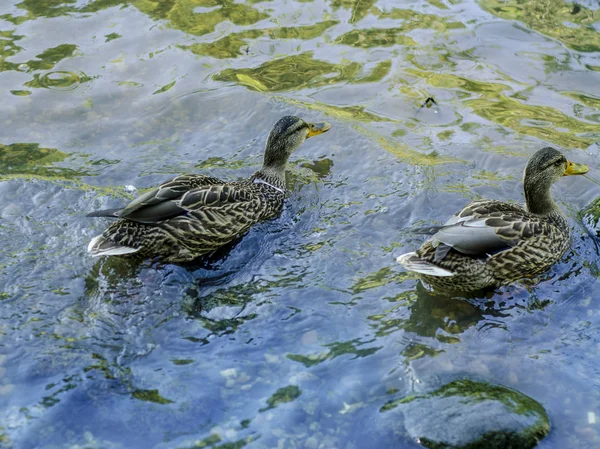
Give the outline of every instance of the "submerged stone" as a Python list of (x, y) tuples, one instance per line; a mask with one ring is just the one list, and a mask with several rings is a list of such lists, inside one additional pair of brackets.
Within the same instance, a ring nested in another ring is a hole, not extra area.
[(587, 229), (590, 234), (597, 237), (600, 237), (600, 198), (597, 198), (581, 212), (581, 216), (583, 224)]
[(429, 394), (406, 399), (401, 402), (404, 413), (406, 430), (409, 436), (428, 449), (527, 449), (534, 448), (540, 440), (546, 436), (550, 427), (547, 415), (543, 407), (535, 400), (515, 390), (492, 384), (467, 380), (458, 380), (450, 383)]

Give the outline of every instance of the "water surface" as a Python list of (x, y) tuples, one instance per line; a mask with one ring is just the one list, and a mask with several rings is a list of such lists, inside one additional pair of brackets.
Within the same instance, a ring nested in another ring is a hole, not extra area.
[[(463, 376), (505, 384), (535, 398), (548, 410), (553, 430), (539, 448), (600, 447), (599, 425), (589, 416), (600, 416), (598, 250), (579, 220), (578, 211), (600, 194), (598, 164), (600, 132), (600, 15), (597, 2), (454, 0), (407, 1), (57, 0), (7, 0), (0, 5), (0, 124), (0, 446), (10, 448), (313, 448), (418, 447), (402, 433), (402, 416), (381, 408), (389, 402)], [(265, 138), (278, 117), (290, 114), (333, 123), (332, 131), (307, 142), (293, 155), (287, 181), (292, 194), (281, 218), (257, 226), (234, 248), (203, 264), (184, 266), (91, 259), (84, 250), (91, 237), (102, 231), (108, 222), (84, 217), (92, 209), (120, 206), (137, 192), (184, 172), (210, 173), (227, 179), (247, 176), (260, 167)], [(522, 200), (521, 173), (529, 155), (547, 145), (563, 148), (567, 157), (591, 167), (590, 177), (563, 178), (552, 190), (573, 226), (573, 250), (536, 284), (507, 286), (484, 298), (451, 298), (432, 295), (394, 263), (398, 253), (414, 249), (423, 241), (406, 230), (416, 223), (439, 223), (472, 199), (483, 197)], [(432, 95), (438, 105), (419, 108)]]

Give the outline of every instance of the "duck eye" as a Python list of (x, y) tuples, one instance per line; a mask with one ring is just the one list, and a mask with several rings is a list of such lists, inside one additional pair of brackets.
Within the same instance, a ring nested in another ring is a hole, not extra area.
[(564, 161), (560, 160), (557, 161), (553, 164), (558, 167), (559, 166), (563, 165)]

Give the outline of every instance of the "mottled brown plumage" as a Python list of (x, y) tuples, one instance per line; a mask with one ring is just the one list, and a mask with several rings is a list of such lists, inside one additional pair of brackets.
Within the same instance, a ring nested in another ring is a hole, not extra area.
[(93, 256), (134, 254), (144, 256), (160, 256), (167, 262), (185, 262), (211, 252), (243, 235), (256, 223), (278, 216), (282, 210), (285, 198), (285, 167), (290, 154), (307, 138), (327, 131), (331, 126), (326, 123), (308, 124), (299, 118), (287, 116), (276, 123), (268, 138), (263, 167), (249, 178), (241, 181), (227, 182), (209, 176), (188, 174), (179, 176), (140, 196), (121, 209), (92, 212), (89, 216), (104, 216), (120, 218), (112, 223), (104, 233), (92, 239), (88, 247)]
[(524, 278), (530, 278), (547, 270), (563, 256), (570, 244), (570, 231), (567, 220), (551, 197), (550, 186), (563, 176), (587, 173), (587, 167), (568, 162), (560, 152), (552, 148), (545, 148), (532, 155), (524, 174), (524, 186), (527, 208), (515, 203), (492, 200), (475, 201), (465, 207), (442, 226), (424, 228), (420, 232), (432, 234), (432, 238), (426, 242), (415, 252), (402, 255), (397, 260), (408, 270), (420, 273), (424, 281), (438, 289), (464, 292), (502, 285)]

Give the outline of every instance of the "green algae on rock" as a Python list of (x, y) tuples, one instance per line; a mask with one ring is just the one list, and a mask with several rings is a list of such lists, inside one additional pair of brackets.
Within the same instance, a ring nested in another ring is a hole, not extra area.
[(398, 407), (402, 408), (406, 434), (428, 449), (532, 449), (548, 434), (550, 427), (548, 417), (542, 405), (533, 399), (515, 390), (494, 384), (469, 380), (458, 380), (447, 384), (429, 394), (412, 396), (384, 405), (382, 412)]
[(580, 213), (581, 220), (584, 225), (591, 236), (600, 237), (600, 198), (597, 198)]

